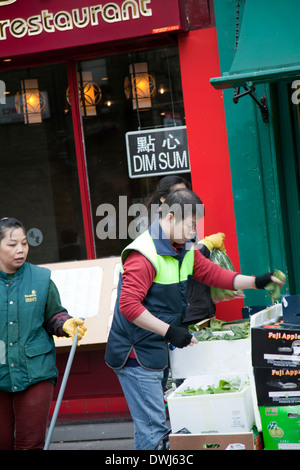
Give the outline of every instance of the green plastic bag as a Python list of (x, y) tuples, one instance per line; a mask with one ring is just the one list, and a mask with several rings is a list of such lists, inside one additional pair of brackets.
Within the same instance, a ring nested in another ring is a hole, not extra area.
[[(236, 291), (224, 289), (213, 287), (211, 287), (211, 297), (215, 303), (222, 301), (228, 300), (232, 300), (238, 298), (242, 298), (245, 296), (241, 290), (236, 290)], [(210, 260), (221, 267), (231, 271), (235, 271), (234, 267), (228, 255), (223, 251), (213, 248), (210, 253)]]

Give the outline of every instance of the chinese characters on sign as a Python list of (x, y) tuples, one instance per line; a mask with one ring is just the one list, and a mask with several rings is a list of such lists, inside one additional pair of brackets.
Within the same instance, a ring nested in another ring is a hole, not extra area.
[(30, 228), (27, 233), (27, 237), (29, 245), (34, 247), (38, 246), (42, 243), (43, 239), (43, 235), (41, 231), (39, 229), (35, 228)]
[(126, 133), (126, 142), (129, 177), (134, 178), (158, 175), (164, 175), (174, 173), (185, 173), (190, 171), (189, 157), (186, 130), (186, 126), (180, 126), (157, 129), (136, 131)]

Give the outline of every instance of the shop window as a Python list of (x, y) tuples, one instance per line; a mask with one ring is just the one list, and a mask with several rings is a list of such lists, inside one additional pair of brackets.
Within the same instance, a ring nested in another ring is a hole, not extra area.
[(60, 64), (36, 68), (17, 70), (0, 74), (1, 83), (5, 84), (5, 100), (0, 102), (0, 134), (1, 144), (0, 163), (1, 185), (0, 216), (16, 217), (22, 221), (27, 229), (30, 246), (28, 261), (38, 264), (86, 258), (77, 168), (73, 132), (72, 119), (67, 107), (66, 92), (68, 85), (66, 64)]
[[(87, 83), (89, 77), (91, 90), (97, 97), (97, 103), (90, 102), (91, 108), (83, 103), (84, 93), (80, 92), (82, 118), (93, 223), (95, 237), (96, 257), (119, 256), (122, 249), (130, 240), (130, 234), (121, 227), (120, 218), (124, 224), (124, 217), (129, 224), (136, 215), (128, 215), (128, 208), (135, 203), (146, 203), (162, 175), (144, 174), (139, 178), (130, 178), (127, 158), (125, 137), (127, 132), (149, 129), (159, 129), (170, 127), (185, 126), (185, 118), (180, 73), (180, 68), (177, 45), (166, 48), (134, 52), (82, 61), (78, 63), (78, 79), (83, 89), (89, 90)], [(186, 172), (182, 176), (190, 182), (190, 173)], [(115, 211), (104, 211), (111, 206)], [(133, 84), (137, 85), (132, 89)]]

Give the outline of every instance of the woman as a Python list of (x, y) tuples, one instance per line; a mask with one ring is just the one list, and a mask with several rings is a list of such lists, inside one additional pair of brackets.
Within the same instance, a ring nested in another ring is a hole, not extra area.
[(61, 305), (58, 290), (50, 277), (51, 273), (48, 269), (35, 266), (26, 262), (29, 248), (25, 229), (21, 222), (13, 218), (2, 218), (0, 222), (0, 409), (0, 450), (22, 450), (43, 449), (50, 406), (58, 374), (55, 362), (55, 346), (52, 335), (74, 337), (77, 328), (79, 340), (87, 330), (82, 320), (71, 317)]

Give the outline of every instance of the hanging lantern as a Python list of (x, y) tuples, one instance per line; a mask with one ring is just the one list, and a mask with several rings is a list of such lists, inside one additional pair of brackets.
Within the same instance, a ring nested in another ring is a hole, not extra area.
[(151, 97), (155, 96), (156, 89), (156, 85), (154, 76), (148, 72), (148, 64), (145, 62), (139, 63), (130, 64), (129, 69), (130, 74), (130, 78), (126, 76), (124, 83), (124, 89), (126, 97), (132, 99), (132, 103), (133, 109), (147, 109), (152, 107)]
[(42, 114), (46, 108), (46, 101), (45, 94), (39, 90), (38, 85), (38, 79), (26, 79), (21, 81), (21, 88), (20, 92), (17, 92), (15, 98), (15, 103), (17, 112), (21, 114), (22, 112), (24, 115), (24, 124), (37, 124), (42, 122)]
[[(100, 103), (102, 96), (102, 92), (100, 86), (93, 81), (92, 71), (83, 71), (77, 73), (78, 81), (79, 97), (80, 101), (81, 111), (81, 116), (85, 117), (98, 115), (97, 114), (96, 106)], [(66, 96), (67, 100), (70, 106), (71, 105), (70, 98), (70, 91), (68, 86)]]

